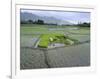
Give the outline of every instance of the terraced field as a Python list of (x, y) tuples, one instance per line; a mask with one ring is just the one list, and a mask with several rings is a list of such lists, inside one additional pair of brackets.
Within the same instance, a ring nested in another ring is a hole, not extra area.
[[(44, 25), (28, 24), (23, 24), (22, 26), (21, 24), (20, 33), (20, 58), (21, 64), (20, 62), (21, 69), (30, 69), (47, 68), (64, 67), (70, 67), (85, 66), (89, 66), (90, 64), (90, 42), (89, 44), (90, 38), (90, 29), (87, 27), (79, 28), (81, 27), (75, 26), (77, 27), (73, 26), (63, 26), (65, 27), (57, 26)], [(57, 34), (57, 33), (61, 34), (65, 34), (70, 36), (70, 37), (75, 39), (79, 41), (80, 43), (81, 41), (81, 43), (77, 45), (73, 45), (69, 46), (61, 47), (50, 49), (42, 49), (34, 48), (35, 45), (39, 38), (40, 38), (41, 34), (53, 34), (51, 33)], [(74, 29), (75, 28), (77, 29)]]

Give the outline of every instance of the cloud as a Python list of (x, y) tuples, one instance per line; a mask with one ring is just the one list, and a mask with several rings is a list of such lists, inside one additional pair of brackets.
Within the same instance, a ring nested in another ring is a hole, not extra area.
[(32, 13), (36, 15), (41, 16), (54, 17), (58, 19), (63, 19), (61, 20), (69, 21), (74, 23), (83, 22), (90, 22), (90, 13), (88, 12), (76, 12), (72, 11), (74, 12), (66, 11), (50, 11), (36, 10), (22, 9), (21, 8), (21, 12), (25, 12)]

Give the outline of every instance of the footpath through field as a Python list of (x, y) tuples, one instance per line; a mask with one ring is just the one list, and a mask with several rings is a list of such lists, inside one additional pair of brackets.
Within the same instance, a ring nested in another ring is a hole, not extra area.
[(24, 56), (21, 58), (22, 63), (21, 61), (21, 69), (29, 69), (44, 68), (48, 68), (63, 67), (70, 67), (85, 66), (89, 66), (90, 64), (90, 50), (89, 46), (90, 48), (90, 43), (83, 43), (85, 44), (81, 44), (73, 46), (65, 47), (61, 48), (57, 48), (49, 50), (36, 49), (30, 48), (21, 48), (21, 52), (25, 52), (20, 54), (22, 55), (20, 56)]

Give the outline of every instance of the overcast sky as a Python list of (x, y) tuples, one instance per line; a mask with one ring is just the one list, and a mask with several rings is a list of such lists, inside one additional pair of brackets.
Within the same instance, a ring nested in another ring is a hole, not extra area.
[(73, 23), (84, 22), (90, 22), (90, 13), (88, 12), (73, 12), (65, 11), (67, 12), (59, 11), (47, 11), (33, 10), (27, 10), (29, 9), (25, 10), (26, 9), (21, 9), (21, 12), (26, 12), (31, 13), (36, 15), (41, 16), (53, 17), (64, 20), (69, 21)]

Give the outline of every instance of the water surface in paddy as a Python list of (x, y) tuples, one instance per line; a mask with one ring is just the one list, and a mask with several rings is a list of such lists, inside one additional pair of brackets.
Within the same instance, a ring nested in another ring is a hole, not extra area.
[(72, 27), (74, 28), (49, 28), (47, 29), (51, 31), (62, 30), (78, 30), (78, 28), (76, 27)]

